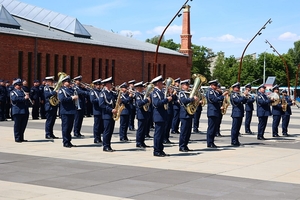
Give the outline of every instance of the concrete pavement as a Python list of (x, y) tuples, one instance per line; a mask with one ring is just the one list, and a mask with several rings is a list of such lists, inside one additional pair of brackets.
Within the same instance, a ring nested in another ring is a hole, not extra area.
[[(44, 139), (44, 120), (29, 120), (25, 135), (26, 142), (20, 144), (13, 141), (13, 121), (0, 122), (0, 200), (5, 199), (110, 199), (211, 199), (300, 199), (300, 133), (299, 128), (300, 110), (294, 107), (289, 128), (290, 137), (272, 138), (271, 127), (272, 117), (269, 118), (265, 136), (268, 140), (264, 141), (257, 140), (255, 135), (244, 135), (244, 127), (241, 128), (242, 137), (240, 137), (241, 147), (230, 147), (230, 131), (231, 127), (230, 106), (222, 121), (221, 130), (222, 137), (216, 138), (216, 144), (222, 148), (216, 149), (210, 149), (206, 148), (205, 134), (207, 126), (206, 107), (205, 107), (200, 120), (200, 130), (205, 133), (199, 134), (192, 134), (191, 141), (189, 148), (195, 150), (187, 153), (178, 152), (178, 134), (171, 134), (174, 145), (165, 145), (165, 152), (171, 156), (162, 158), (152, 156), (152, 147), (144, 150), (135, 148), (135, 132), (129, 131), (130, 142), (126, 143), (119, 142), (118, 132), (119, 122), (117, 122), (112, 140), (112, 148), (117, 151), (111, 153), (103, 152), (101, 146), (93, 143), (92, 132), (93, 118), (84, 118), (82, 133), (86, 136), (81, 139), (73, 139), (72, 143), (79, 146), (70, 149), (62, 147), (62, 139), (48, 140)], [(61, 137), (61, 122), (58, 117), (55, 126), (55, 135)], [(257, 120), (256, 113), (253, 114), (252, 131), (257, 132)], [(146, 145), (153, 145), (153, 140), (146, 140)]]

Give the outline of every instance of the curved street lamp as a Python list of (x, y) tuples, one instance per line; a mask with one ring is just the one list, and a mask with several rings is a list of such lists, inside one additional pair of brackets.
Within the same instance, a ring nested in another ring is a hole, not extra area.
[(290, 84), (289, 73), (288, 66), (283, 56), (281, 56), (281, 53), (280, 55), (276, 49), (275, 49), (273, 45), (271, 45), (271, 43), (267, 40), (264, 42), (270, 45), (270, 48), (272, 48), (274, 53), (275, 51), (282, 60), (285, 66), (286, 70), (287, 77), (288, 87), (288, 93), (290, 96)]
[(153, 79), (156, 75), (157, 63), (158, 51), (160, 44), (164, 34), (166, 31), (168, 27), (169, 27), (176, 17), (180, 17), (182, 15), (178, 13), (182, 12), (180, 11), (185, 8), (187, 3), (190, 1), (193, 1), (191, 0), (186, 0), (186, 1), (176, 14), (165, 28), (162, 33), (158, 41), (155, 54), (155, 59), (153, 65)]
[(262, 34), (261, 31), (266, 28), (267, 23), (268, 24), (271, 24), (272, 20), (271, 22), (271, 17), (261, 28), (248, 43), (245, 48), (240, 59), (240, 62), (238, 76), (238, 82), (240, 82), (240, 77), (242, 65), (244, 55), (246, 50), (250, 44), (256, 37), (257, 36)]

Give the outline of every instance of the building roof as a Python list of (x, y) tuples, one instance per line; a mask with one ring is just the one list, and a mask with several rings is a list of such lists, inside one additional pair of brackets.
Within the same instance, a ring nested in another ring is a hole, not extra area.
[[(128, 49), (143, 51), (156, 52), (156, 45), (149, 43), (137, 40), (133, 38), (127, 37), (111, 32), (94, 27), (90, 25), (83, 25), (75, 18), (73, 18), (57, 13), (57, 16), (65, 16), (68, 20), (63, 22), (44, 20), (38, 15), (37, 14), (35, 18), (31, 13), (33, 8), (36, 15), (38, 10), (41, 12), (45, 12), (43, 16), (46, 17), (46, 13), (55, 13), (55, 12), (47, 10), (33, 6), (13, 0), (0, 0), (0, 5), (2, 4), (13, 17), (21, 26), (20, 29), (9, 28), (0, 26), (0, 33), (12, 34), (17, 35), (32, 37), (42, 38), (89, 44)], [(159, 48), (159, 53), (186, 56), (188, 56), (176, 51), (162, 47)], [(91, 37), (87, 37), (83, 36), (74, 30), (69, 28), (71, 27), (78, 29), (85, 30)], [(67, 27), (66, 22), (70, 22)], [(24, 9), (20, 9), (17, 7), (21, 7)], [(75, 19), (75, 22), (70, 19)], [(20, 12), (17, 12), (18, 8)]]
[(20, 25), (11, 15), (5, 8), (4, 6), (0, 4), (0, 24), (4, 26), (4, 27), (15, 28), (20, 28)]

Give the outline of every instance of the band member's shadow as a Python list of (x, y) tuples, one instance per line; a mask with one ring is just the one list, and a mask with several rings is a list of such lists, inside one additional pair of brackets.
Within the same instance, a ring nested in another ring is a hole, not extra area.
[(202, 154), (199, 152), (191, 152), (195, 150), (192, 150), (188, 152), (177, 153), (173, 154), (169, 154), (169, 156), (182, 156), (180, 157), (187, 156), (196, 156)]
[[(114, 151), (118, 152), (117, 151), (121, 152), (126, 151), (136, 152), (140, 151), (144, 152), (148, 149), (146, 148), (130, 148), (128, 149), (123, 149), (115, 150), (114, 148)], [(149, 146), (148, 150), (150, 148)]]
[(297, 139), (294, 139), (286, 137), (274, 137), (272, 138), (266, 138), (267, 141), (294, 141)]
[(43, 139), (39, 140), (31, 140), (25, 141), (29, 143), (33, 142), (36, 143), (34, 142), (41, 143), (53, 142), (56, 140), (52, 139)]
[(232, 150), (236, 150), (232, 148), (234, 146), (218, 146), (218, 148), (207, 148), (199, 149), (195, 149), (192, 151), (197, 151), (208, 152), (212, 152), (216, 151), (219, 152), (217, 151)]
[[(241, 147), (242, 146), (253, 146), (266, 145), (265, 143), (261, 142), (252, 142), (248, 143), (242, 143)], [(233, 147), (233, 146), (232, 145), (232, 147)]]
[(101, 144), (88, 144), (80, 145), (76, 145), (76, 148), (87, 147), (102, 147), (104, 146), (100, 143)]
[(202, 142), (206, 142), (208, 140), (204, 139), (193, 139), (195, 140), (190, 140), (189, 143), (193, 143)]

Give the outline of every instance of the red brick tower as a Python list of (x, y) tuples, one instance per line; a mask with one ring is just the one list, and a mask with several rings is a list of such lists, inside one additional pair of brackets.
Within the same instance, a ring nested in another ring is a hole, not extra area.
[(189, 55), (188, 65), (191, 67), (192, 65), (192, 55), (193, 55), (191, 47), (191, 40), (192, 36), (190, 33), (190, 7), (191, 6), (187, 5), (186, 6), (183, 10), (183, 21), (182, 26), (181, 43), (181, 47), (179, 51), (180, 52), (184, 54)]

